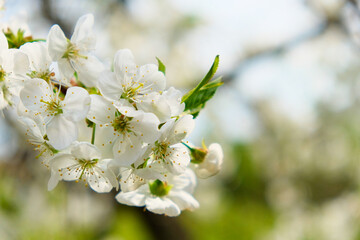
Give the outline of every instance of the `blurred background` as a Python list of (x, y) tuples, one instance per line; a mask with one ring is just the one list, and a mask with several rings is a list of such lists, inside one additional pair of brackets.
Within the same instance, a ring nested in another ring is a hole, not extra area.
[(347, 240), (360, 239), (360, 13), (355, 1), (334, 0), (138, 0), (30, 0), (7, 0), (0, 21), (22, 26), (26, 23), (34, 38), (45, 38), (52, 24), (58, 23), (69, 37), (77, 20), (82, 14), (91, 13), (95, 14), (95, 29), (98, 41), (96, 54), (110, 67), (115, 51), (122, 48), (132, 49), (138, 64), (155, 63), (158, 56), (167, 67), (168, 86), (180, 87), (184, 93), (196, 85), (206, 73), (216, 55), (220, 54), (220, 65), (217, 75), (222, 75), (225, 83), (197, 119), (196, 129), (191, 138), (192, 142), (199, 145), (204, 137), (207, 144), (218, 142), (222, 144), (225, 154), (223, 170), (216, 176), (199, 182), (195, 196), (202, 206), (194, 212), (184, 212), (177, 219), (154, 215), (137, 208), (117, 204), (113, 194), (97, 194), (80, 185), (62, 182), (51, 192), (47, 191), (48, 172), (35, 158), (36, 154), (27, 148), (14, 125), (15, 120), (0, 118), (0, 239), (106, 239), (172, 239)]

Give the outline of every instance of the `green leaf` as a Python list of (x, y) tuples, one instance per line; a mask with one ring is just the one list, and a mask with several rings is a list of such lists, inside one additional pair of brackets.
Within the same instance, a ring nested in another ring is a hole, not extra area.
[(165, 75), (166, 69), (165, 65), (163, 64), (161, 60), (157, 57), (156, 58), (158, 62), (158, 66), (159, 64), (158, 69), (160, 71)]
[(199, 91), (199, 89), (209, 82), (215, 74), (217, 70), (219, 62), (219, 56), (218, 54), (215, 58), (214, 62), (209, 71), (201, 82), (193, 89), (183, 96), (182, 101), (183, 103), (184, 101), (186, 105), (186, 100), (193, 94), (198, 91)]
[(216, 56), (213, 64), (209, 71), (202, 81), (193, 89), (183, 96), (182, 100), (185, 104), (185, 110), (195, 118), (199, 115), (200, 110), (204, 108), (207, 101), (211, 99), (214, 95), (218, 87), (220, 87), (223, 83), (220, 77), (212, 81), (211, 80), (215, 73), (218, 67), (219, 61), (219, 56)]

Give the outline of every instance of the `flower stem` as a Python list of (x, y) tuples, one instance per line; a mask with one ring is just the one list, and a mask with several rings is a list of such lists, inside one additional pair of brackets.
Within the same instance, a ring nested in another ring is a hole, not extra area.
[(180, 142), (190, 150), (192, 150), (192, 148), (190, 146), (183, 142)]
[(94, 144), (95, 140), (95, 133), (96, 129), (96, 125), (94, 122), (92, 129), (93, 127), (92, 133), (91, 144)]

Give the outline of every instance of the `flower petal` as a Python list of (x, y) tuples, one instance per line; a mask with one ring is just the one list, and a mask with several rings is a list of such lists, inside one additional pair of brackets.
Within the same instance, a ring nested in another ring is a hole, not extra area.
[(72, 61), (73, 66), (76, 71), (78, 75), (79, 81), (83, 83), (85, 86), (90, 87), (96, 87), (98, 83), (98, 81), (100, 74), (104, 71), (104, 67), (102, 63), (101, 63), (99, 59), (92, 55), (88, 55), (87, 54), (86, 59), (82, 58), (77, 59), (77, 61)]
[(66, 147), (71, 146), (69, 145), (77, 139), (77, 137), (78, 133), (76, 123), (73, 122), (67, 119), (60, 114), (52, 118), (50, 122), (47, 124), (46, 129), (47, 135), (49, 139), (50, 144), (55, 148), (59, 150), (65, 149)]
[(186, 115), (182, 117), (177, 121), (176, 121), (174, 126), (169, 135), (168, 141), (172, 144), (178, 143), (185, 138), (191, 133), (195, 126), (195, 122), (192, 116), (193, 115)]
[(147, 143), (151, 143), (155, 142), (158, 138), (160, 134), (160, 132), (158, 129), (158, 127), (160, 123), (159, 119), (153, 114), (151, 113), (145, 113), (141, 112), (143, 113), (139, 115), (134, 117), (130, 123), (133, 128), (133, 131), (137, 133), (137, 135), (140, 135), (142, 140)]
[(144, 185), (134, 191), (126, 192), (120, 192), (120, 193), (116, 195), (116, 200), (120, 203), (125, 204), (131, 206), (144, 206), (145, 204), (146, 195), (144, 194), (145, 190), (149, 187), (146, 185)]
[(190, 194), (185, 191), (171, 191), (169, 195), (169, 198), (182, 210), (186, 209), (189, 210), (193, 210), (199, 207), (199, 202)]
[(41, 73), (48, 71), (51, 64), (51, 59), (48, 52), (47, 45), (45, 42), (32, 42), (24, 44), (20, 48), (20, 50), (27, 54), (29, 58), (32, 70)]
[(158, 67), (156, 65), (152, 64), (147, 64), (140, 67), (136, 76), (138, 76), (139, 77), (135, 80), (142, 83), (144, 83), (144, 85), (140, 90), (141, 93), (150, 92), (154, 92), (154, 91), (158, 92), (164, 90), (166, 85), (166, 80), (165, 76), (162, 72), (158, 71)]
[(115, 160), (115, 161), (119, 166), (123, 166), (128, 167), (133, 163), (138, 160), (138, 159), (143, 153), (146, 149), (142, 147), (142, 145), (141, 138), (137, 137), (132, 134), (128, 134), (130, 135), (126, 135), (123, 139), (121, 136), (116, 140), (114, 145), (113, 148), (113, 152)]
[(186, 169), (190, 162), (190, 157), (188, 151), (186, 147), (179, 143), (174, 145), (169, 148), (167, 152), (167, 156), (165, 158), (166, 163), (165, 166), (170, 172), (175, 174), (177, 175), (183, 173)]
[(122, 49), (117, 52), (115, 56), (114, 63), (114, 70), (117, 78), (123, 82), (121, 83), (127, 85), (127, 77), (133, 76), (134, 73), (135, 75), (136, 69), (136, 65), (134, 61), (134, 57), (130, 50), (128, 49)]
[(90, 109), (87, 116), (90, 121), (97, 123), (95, 124), (103, 125), (109, 123), (115, 118), (115, 114), (116, 110), (114, 106), (100, 95), (90, 95), (91, 100), (91, 104)]
[(37, 111), (41, 110), (42, 112), (45, 108), (45, 103), (41, 102), (41, 100), (48, 102), (50, 101), (52, 94), (50, 87), (44, 80), (40, 79), (34, 79), (27, 81), (24, 87), (21, 91), (20, 94), (20, 98), (26, 108)]
[(78, 19), (78, 20), (75, 27), (74, 32), (71, 38), (71, 42), (75, 43), (77, 47), (78, 47), (83, 51), (91, 51), (95, 49), (96, 41), (95, 35), (92, 29), (94, 21), (94, 16), (91, 14), (86, 14)]
[(99, 79), (98, 85), (101, 92), (103, 96), (111, 101), (115, 101), (119, 100), (123, 92), (121, 85), (121, 82), (115, 77), (115, 73), (114, 73), (110, 71), (105, 71), (100, 74)]
[(101, 159), (101, 154), (99, 150), (93, 145), (87, 142), (81, 142), (74, 144), (72, 148), (71, 149), (71, 154), (75, 157), (79, 159), (91, 160), (94, 159)]
[(8, 42), (6, 38), (6, 37), (2, 31), (0, 34), (0, 54), (3, 50), (4, 51), (8, 49)]
[(69, 120), (77, 122), (84, 119), (87, 116), (90, 106), (91, 99), (88, 93), (84, 88), (78, 87), (72, 87), (67, 90), (65, 98), (63, 102), (63, 112), (64, 116), (68, 118)]
[(49, 54), (53, 61), (56, 61), (62, 58), (67, 49), (68, 43), (64, 33), (58, 25), (53, 25), (55, 26), (52, 26), (49, 32), (47, 40)]

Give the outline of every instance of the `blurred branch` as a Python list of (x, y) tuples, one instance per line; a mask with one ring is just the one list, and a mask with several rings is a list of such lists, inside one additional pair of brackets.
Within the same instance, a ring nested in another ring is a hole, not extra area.
[(334, 26), (343, 28), (343, 25), (339, 17), (335, 19), (330, 17), (325, 19), (325, 21), (321, 23), (317, 26), (309, 31), (303, 33), (296, 37), (277, 46), (271, 47), (266, 49), (262, 49), (258, 51), (251, 51), (243, 57), (233, 69), (223, 75), (223, 80), (226, 85), (234, 80), (235, 80), (238, 75), (249, 65), (260, 58), (274, 55), (278, 55), (290, 50), (305, 42), (309, 41), (316, 38), (320, 36), (330, 28)]
[(140, 208), (137, 208), (138, 211), (140, 211), (141, 217), (144, 222), (148, 228), (149, 231), (156, 240), (169, 240), (167, 239), (176, 240), (186, 240), (191, 239), (188, 234), (186, 230), (177, 217), (166, 217), (168, 216), (154, 214), (148, 211), (144, 211)]
[(58, 14), (58, 11), (55, 10), (53, 6), (53, 2), (50, 0), (40, 0), (41, 2), (41, 10), (44, 17), (52, 24), (58, 24), (64, 32), (65, 36), (69, 38), (71, 34), (72, 30), (72, 26), (67, 23), (60, 18)]

